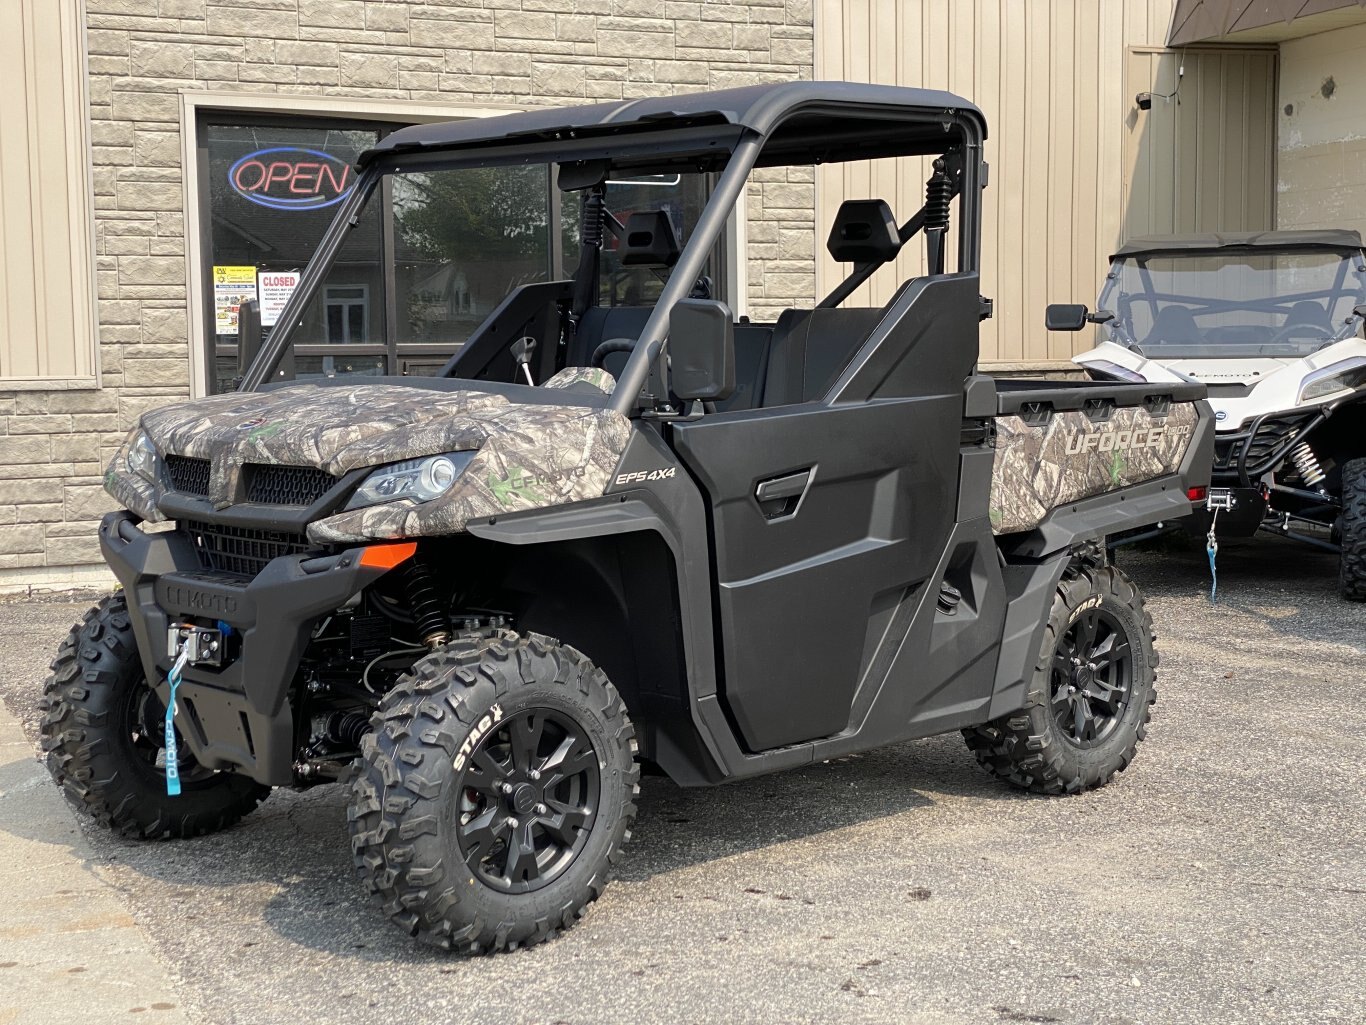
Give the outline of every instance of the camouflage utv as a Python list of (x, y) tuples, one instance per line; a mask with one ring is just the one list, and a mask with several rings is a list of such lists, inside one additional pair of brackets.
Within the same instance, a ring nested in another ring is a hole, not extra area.
[[(1213, 434), (1202, 385), (996, 381), (977, 373), (978, 325), (992, 307), (978, 292), (985, 120), (973, 105), (950, 93), (837, 83), (795, 83), (407, 127), (372, 148), (300, 286), (235, 391), (146, 413), (110, 465), (106, 485), (124, 508), (101, 523), (102, 552), (123, 588), (95, 607), (58, 650), (43, 729), (49, 766), (72, 800), (111, 828), (145, 838), (194, 836), (235, 823), (275, 788), (348, 779), (354, 865), (388, 917), (414, 937), (467, 952), (534, 944), (571, 925), (602, 891), (633, 825), (642, 762), (686, 786), (713, 784), (957, 729), (988, 771), (1032, 792), (1063, 795), (1102, 785), (1131, 762), (1154, 700), (1153, 628), (1136, 585), (1100, 557), (1096, 538), (1185, 513), (1209, 470)], [(430, 191), (457, 169), (544, 166), (577, 218), (577, 272), (515, 286), (433, 377), (304, 377), (297, 332), (368, 200), (407, 181)], [(718, 283), (726, 224), (756, 168), (924, 157), (927, 202), (903, 223), (876, 197), (845, 201), (828, 227), (830, 254), (851, 271), (814, 309), (787, 309), (771, 324), (734, 318)], [(674, 207), (612, 207), (619, 182), (705, 182), (685, 244)], [(845, 302), (921, 235), (923, 269), (876, 309)]]

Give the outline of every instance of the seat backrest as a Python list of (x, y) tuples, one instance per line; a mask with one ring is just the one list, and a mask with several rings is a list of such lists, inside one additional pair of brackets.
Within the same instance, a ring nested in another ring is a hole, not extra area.
[(678, 260), (681, 250), (678, 234), (667, 210), (636, 211), (628, 216), (616, 250), (618, 258), (623, 266), (639, 266), (671, 268)]
[(1147, 345), (1161, 343), (1185, 343), (1198, 342), (1202, 335), (1189, 308), (1182, 306), (1170, 305), (1163, 308), (1158, 314), (1149, 333), (1142, 344)]
[(1330, 316), (1324, 306), (1314, 300), (1302, 300), (1292, 305), (1282, 330), (1302, 326), (1324, 329), (1331, 331), (1332, 327)]
[(844, 308), (784, 311), (773, 329), (761, 406), (770, 407), (814, 400), (825, 394), (885, 314), (885, 308)]
[(757, 408), (761, 405), (763, 389), (769, 354), (769, 343), (773, 329), (770, 325), (741, 323), (734, 327), (736, 384), (734, 392), (727, 399), (714, 404), (718, 412), (725, 412)]
[[(589, 366), (592, 353), (602, 341), (619, 338), (638, 338), (644, 327), (654, 307), (650, 306), (592, 306), (584, 312), (578, 324), (567, 355), (566, 366)], [(611, 361), (617, 358), (622, 366), (628, 353), (609, 358), (608, 370), (612, 370)], [(621, 366), (617, 366), (615, 372), (619, 372)]]

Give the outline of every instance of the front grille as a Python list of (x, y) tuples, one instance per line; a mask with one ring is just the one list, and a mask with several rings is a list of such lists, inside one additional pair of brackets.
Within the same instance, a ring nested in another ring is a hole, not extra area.
[(189, 521), (183, 521), (181, 527), (194, 545), (203, 568), (214, 572), (246, 577), (255, 577), (272, 560), (282, 556), (306, 552), (316, 548), (304, 536), (291, 533)]
[(1305, 413), (1263, 420), (1252, 435), (1245, 433), (1225, 438), (1215, 438), (1214, 471), (1236, 472), (1245, 448), (1244, 469), (1250, 478), (1259, 476), (1274, 468), (1294, 440), (1315, 414)]
[(244, 468), (247, 502), (305, 507), (314, 503), (338, 482), (338, 478), (323, 470), (314, 467), (267, 464), (247, 464)]
[(199, 497), (207, 497), (209, 490), (211, 462), (207, 459), (173, 455), (166, 455), (165, 464), (172, 488), (178, 492)]

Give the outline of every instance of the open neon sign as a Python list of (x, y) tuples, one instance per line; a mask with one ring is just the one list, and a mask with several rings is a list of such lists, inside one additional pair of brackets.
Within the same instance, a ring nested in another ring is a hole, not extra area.
[(295, 147), (274, 147), (255, 151), (238, 159), (228, 170), (228, 180), (233, 190), (249, 201), (272, 209), (285, 210), (318, 209), (332, 205), (344, 198), (354, 185), (352, 167), (343, 160), (321, 151)]

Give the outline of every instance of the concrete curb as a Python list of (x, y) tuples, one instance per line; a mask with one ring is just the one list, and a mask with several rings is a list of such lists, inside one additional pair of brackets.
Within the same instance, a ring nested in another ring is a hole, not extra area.
[(98, 878), (91, 866), (93, 854), (65, 801), (34, 753), (16, 718), (0, 702), (0, 863), (6, 866), (0, 877), (0, 1025), (46, 1025), (53, 1022), (77, 1022), (88, 1025), (145, 1021), (157, 1025), (181, 1025), (188, 1021), (166, 971), (156, 960), (150, 942), (128, 912), (116, 890)]

